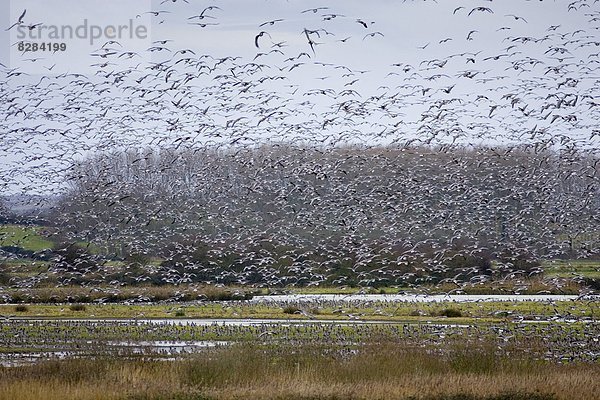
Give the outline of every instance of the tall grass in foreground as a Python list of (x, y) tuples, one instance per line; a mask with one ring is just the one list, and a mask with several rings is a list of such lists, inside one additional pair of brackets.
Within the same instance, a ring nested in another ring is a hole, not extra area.
[(567, 399), (596, 400), (600, 391), (600, 364), (557, 365), (539, 361), (516, 359), (498, 355), (490, 348), (473, 349), (455, 348), (441, 354), (434, 354), (427, 350), (388, 344), (362, 346), (358, 351), (351, 348), (334, 350), (324, 346), (302, 346), (283, 345), (276, 348), (247, 345), (203, 353), (192, 359), (177, 361), (153, 361), (114, 359), (50, 361), (35, 365), (0, 369), (0, 399), (14, 400), (125, 399), (139, 400), (158, 399), (406, 399), (441, 400), (555, 400)]

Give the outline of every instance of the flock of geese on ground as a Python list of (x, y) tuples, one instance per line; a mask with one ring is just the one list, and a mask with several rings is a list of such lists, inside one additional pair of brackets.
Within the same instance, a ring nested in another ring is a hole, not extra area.
[[(242, 268), (211, 280), (251, 284), (257, 271), (269, 284), (292, 283), (295, 276), (303, 276), (301, 283), (325, 281), (322, 273), (351, 254), (350, 267), (365, 285), (391, 274), (413, 254), (422, 254), (420, 269), (450, 269), (457, 250), (471, 256), (508, 247), (514, 254), (553, 257), (598, 257), (600, 107), (600, 6), (598, 0), (577, 0), (563, 5), (565, 18), (578, 20), (578, 30), (558, 24), (531, 31), (536, 14), (555, 4), (514, 1), (514, 12), (499, 12), (508, 5), (489, 0), (450, 5), (434, 1), (400, 1), (393, 6), (400, 16), (407, 8), (421, 7), (464, 29), (464, 36), (441, 36), (416, 45), (390, 45), (394, 28), (351, 12), (340, 3), (304, 8), (289, 4), (290, 15), (267, 15), (253, 27), (244, 53), (224, 55), (178, 45), (182, 38), (154, 36), (144, 53), (126, 48), (118, 41), (107, 41), (88, 55), (91, 73), (59, 72), (41, 56), (23, 56), (47, 73), (35, 76), (18, 67), (0, 64), (0, 193), (30, 195), (31, 207), (41, 209), (49, 195), (63, 229), (72, 242), (86, 240), (101, 246), (116, 240), (135, 253), (164, 243), (166, 255), (189, 268), (164, 271), (171, 284), (210, 279), (211, 266), (187, 264), (179, 255), (193, 253), (198, 238), (218, 252), (226, 247), (244, 255)], [(155, 25), (181, 27), (198, 39), (226, 28), (236, 7), (226, 1), (166, 0), (148, 14)], [(286, 256), (287, 280), (282, 278), (268, 244), (257, 250), (257, 242), (297, 249)], [(21, 26), (36, 29), (35, 10), (25, 10), (6, 30)], [(389, 58), (392, 49), (399, 49), (394, 63), (372, 67), (373, 60)], [(459, 271), (469, 280), (484, 279), (479, 271)], [(507, 263), (506, 271), (524, 275), (514, 264)], [(314, 260), (314, 253), (330, 254), (330, 258)]]
[[(15, 321), (3, 327), (3, 338), (9, 347), (42, 348), (44, 352), (36, 353), (7, 354), (0, 358), (0, 363), (10, 365), (32, 358), (77, 357), (81, 354), (94, 355), (127, 355), (127, 351), (137, 345), (147, 357), (164, 355), (182, 357), (205, 350), (207, 341), (216, 345), (230, 345), (241, 342), (248, 346), (248, 337), (256, 338), (250, 344), (257, 345), (281, 346), (282, 351), (289, 351), (289, 346), (300, 347), (320, 346), (327, 344), (327, 350), (319, 347), (317, 351), (336, 357), (347, 357), (362, 351), (361, 345), (372, 343), (388, 343), (400, 346), (425, 348), (438, 354), (443, 355), (457, 348), (479, 349), (491, 345), (501, 354), (547, 360), (554, 362), (597, 362), (600, 355), (600, 343), (597, 337), (597, 326), (593, 324), (584, 325), (578, 328), (568, 325), (559, 324), (529, 325), (525, 324), (468, 326), (464, 325), (410, 324), (347, 324), (324, 323), (261, 324), (248, 326), (239, 326), (217, 323), (210, 325), (180, 325), (169, 323), (132, 323), (128, 321)], [(186, 347), (176, 354), (164, 352), (165, 344), (152, 344), (166, 341), (187, 343)], [(197, 342), (202, 342), (202, 346), (194, 347)]]

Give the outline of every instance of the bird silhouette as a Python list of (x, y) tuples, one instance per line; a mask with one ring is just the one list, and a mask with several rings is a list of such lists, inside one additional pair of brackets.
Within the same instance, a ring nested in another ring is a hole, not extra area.
[(12, 25), (5, 30), (8, 31), (15, 27), (16, 26), (20, 26), (24, 24), (24, 18), (26, 14), (27, 10), (28, 9), (24, 9), (24, 10), (19, 17), (17, 21)]

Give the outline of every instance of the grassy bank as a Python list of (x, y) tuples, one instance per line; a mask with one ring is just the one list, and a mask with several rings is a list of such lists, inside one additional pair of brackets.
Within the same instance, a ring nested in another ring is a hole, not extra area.
[(22, 289), (12, 288), (0, 289), (0, 301), (7, 303), (51, 304), (64, 303), (120, 303), (129, 302), (144, 303), (171, 301), (196, 301), (200, 300), (213, 301), (221, 301), (242, 300), (251, 298), (255, 292), (252, 288), (225, 287), (192, 285), (180, 286), (166, 285), (164, 286), (130, 286), (117, 288), (113, 287), (95, 287), (75, 286), (32, 288)]
[(129, 399), (133, 400), (160, 399), (331, 399), (470, 399), (503, 400), (596, 399), (600, 389), (600, 382), (596, 379), (600, 371), (599, 364), (578, 364), (560, 365), (544, 362), (498, 355), (484, 345), (475, 349), (453, 348), (441, 354), (391, 343), (365, 345), (358, 350), (317, 346), (285, 347), (236, 346), (200, 355), (188, 360), (169, 362), (130, 360), (78, 360), (46, 362), (26, 367), (0, 368), (0, 399), (22, 400), (37, 399)]
[(449, 301), (429, 303), (368, 301), (354, 302), (316, 300), (302, 303), (292, 302), (281, 304), (272, 303), (224, 302), (170, 303), (154, 304), (44, 304), (0, 305), (0, 315), (22, 318), (189, 318), (198, 318), (303, 319), (355, 319), (401, 321), (405, 320), (426, 321), (434, 321), (452, 318), (457, 321), (488, 320), (532, 320), (559, 317), (570, 319), (587, 318), (598, 318), (600, 314), (600, 304), (596, 301), (564, 301), (550, 302), (532, 301), (510, 302), (499, 301), (491, 302), (467, 302), (457, 303)]
[(405, 294), (432, 295), (459, 294), (482, 295), (512, 295), (516, 294), (533, 295), (539, 294), (578, 295), (585, 289), (580, 283), (568, 278), (557, 278), (546, 280), (540, 278), (530, 279), (525, 282), (517, 281), (488, 282), (480, 284), (465, 284), (459, 288), (456, 284), (446, 284), (408, 288), (389, 287), (381, 288), (323, 287), (301, 287), (265, 288), (234, 286), (196, 285), (168, 285), (110, 286), (94, 285), (49, 286), (21, 288), (8, 286), (12, 276), (27, 279), (34, 275), (43, 274), (49, 263), (41, 261), (33, 262), (24, 265), (17, 261), (4, 262), (0, 267), (0, 284), (5, 283), (5, 288), (0, 287), (0, 303), (30, 303), (43, 304), (66, 303), (101, 303), (179, 301), (194, 301), (199, 300), (220, 301), (248, 299), (255, 295), (300, 294), (309, 294), (313, 295), (334, 294), (348, 295), (353, 294)]

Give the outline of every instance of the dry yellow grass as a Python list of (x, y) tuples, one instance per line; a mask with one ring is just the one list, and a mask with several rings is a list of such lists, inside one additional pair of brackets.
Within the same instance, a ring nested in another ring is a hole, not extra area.
[[(396, 399), (459, 400), (501, 399), (497, 395), (505, 394), (502, 400), (523, 400), (531, 398), (538, 400), (597, 400), (600, 392), (600, 364), (561, 365), (535, 361), (513, 360), (498, 356), (485, 349), (443, 354), (432, 354), (422, 349), (408, 349), (369, 345), (358, 355), (342, 356), (322, 355), (323, 348), (296, 348), (288, 346), (278, 348), (240, 347), (203, 354), (194, 359), (178, 361), (82, 360), (47, 362), (32, 366), (12, 368), (0, 368), (0, 400), (76, 400), (83, 399), (112, 400), (130, 399), (134, 400), (159, 399), (197, 400), (206, 399)], [(522, 393), (511, 397), (506, 393)]]
[[(169, 376), (172, 382), (165, 382), (163, 377), (159, 380), (138, 380), (120, 379), (110, 382), (99, 381), (93, 382), (65, 383), (57, 379), (45, 382), (26, 380), (0, 383), (0, 399), (13, 400), (76, 400), (85, 399), (96, 400), (189, 398), (228, 399), (289, 399), (301, 398), (324, 399), (398, 399), (411, 397), (431, 397), (447, 395), (468, 394), (481, 398), (491, 397), (503, 393), (514, 392), (547, 394), (554, 395), (556, 400), (597, 400), (600, 387), (596, 374), (584, 372), (574, 373), (557, 372), (545, 373), (534, 373), (524, 376), (507, 375), (503, 374), (493, 376), (450, 374), (434, 376), (426, 374), (404, 376), (384, 381), (366, 382), (329, 382), (323, 379), (313, 379), (307, 380), (305, 376), (266, 376), (259, 381), (214, 388), (202, 388), (185, 385), (175, 377)], [(128, 376), (137, 372), (127, 371)]]
[(367, 382), (345, 383), (321, 381), (308, 381), (290, 377), (247, 385), (208, 390), (204, 392), (208, 397), (223, 400), (251, 398), (256, 399), (308, 398), (371, 399), (400, 399), (412, 397), (430, 397), (469, 394), (481, 398), (489, 397), (512, 392), (549, 394), (560, 400), (598, 400), (600, 389), (597, 377), (587, 373), (572, 374), (568, 373), (552, 373), (548, 374), (535, 374), (528, 376), (501, 375), (493, 376), (450, 374), (440, 376), (422, 375), (403, 376), (397, 379), (378, 382)]

